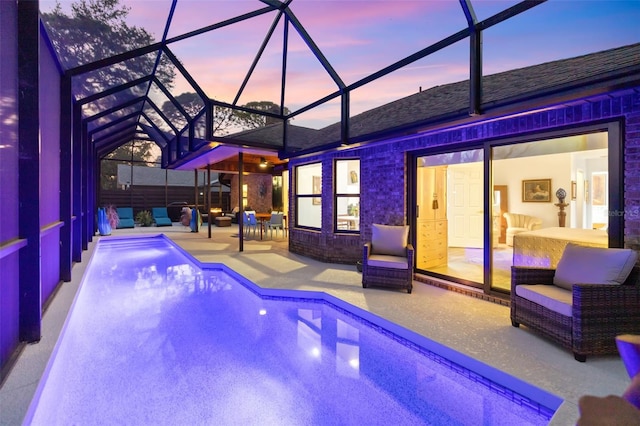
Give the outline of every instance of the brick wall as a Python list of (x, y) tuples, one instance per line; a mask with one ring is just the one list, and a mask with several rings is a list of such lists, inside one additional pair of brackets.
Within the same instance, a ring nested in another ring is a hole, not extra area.
[[(625, 122), (625, 144), (624, 153), (625, 163), (624, 186), (625, 212), (625, 244), (630, 247), (640, 251), (640, 94), (636, 93), (635, 95), (629, 95), (628, 99), (622, 102), (624, 110), (627, 111)], [(618, 106), (617, 101), (614, 105)]]
[[(318, 231), (295, 229), (290, 223), (290, 251), (327, 262), (353, 263), (361, 258), (362, 244), (370, 238), (370, 223), (406, 224), (407, 198), (407, 152), (431, 147), (446, 146), (453, 148), (473, 142), (553, 130), (576, 125), (588, 125), (597, 121), (621, 118), (623, 122), (625, 171), (624, 176), (624, 194), (625, 206), (624, 233), (626, 246), (640, 249), (640, 94), (637, 89), (573, 102), (573, 104), (543, 111), (535, 111), (528, 114), (481, 122), (461, 128), (447, 129), (387, 143), (371, 145), (359, 149), (329, 153), (290, 161), (291, 182), (295, 182), (294, 166), (307, 163), (321, 161), (323, 165), (323, 189), (322, 202), (323, 208), (322, 229)], [(335, 158), (361, 158), (361, 234), (356, 236), (333, 234), (333, 162)], [(291, 218), (295, 217), (295, 198), (291, 192)]]
[[(247, 184), (247, 206), (260, 213), (270, 213), (272, 210), (272, 189), (273, 185), (272, 176), (267, 174), (255, 174), (243, 175), (243, 184)], [(238, 191), (238, 175), (234, 175), (231, 180), (231, 209), (240, 205)]]

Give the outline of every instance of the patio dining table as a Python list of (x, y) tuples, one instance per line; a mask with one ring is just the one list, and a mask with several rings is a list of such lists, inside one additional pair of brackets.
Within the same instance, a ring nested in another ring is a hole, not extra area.
[(256, 213), (255, 216), (258, 221), (259, 221), (260, 233), (260, 240), (264, 239), (263, 238), (263, 232), (265, 223), (269, 221), (271, 218), (271, 213)]
[[(259, 224), (260, 230), (260, 240), (263, 240), (263, 232), (265, 232), (265, 224), (269, 221), (271, 220), (272, 213), (256, 213), (255, 216)], [(283, 217), (283, 223), (286, 231), (286, 222), (287, 218), (285, 214)]]

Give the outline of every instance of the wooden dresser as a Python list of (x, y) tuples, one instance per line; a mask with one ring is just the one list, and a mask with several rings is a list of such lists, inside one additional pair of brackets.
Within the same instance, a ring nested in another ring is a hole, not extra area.
[(421, 269), (428, 269), (448, 263), (448, 235), (446, 187), (447, 166), (418, 167), (417, 192), (418, 209), (416, 243), (416, 268)]

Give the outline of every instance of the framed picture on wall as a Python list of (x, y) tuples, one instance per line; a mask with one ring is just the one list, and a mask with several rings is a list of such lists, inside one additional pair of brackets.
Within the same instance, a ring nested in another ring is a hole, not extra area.
[(607, 173), (598, 172), (600, 173), (593, 173), (592, 178), (592, 205), (597, 206), (603, 206), (607, 205)]
[(551, 179), (538, 179), (534, 180), (522, 180), (522, 202), (551, 202)]

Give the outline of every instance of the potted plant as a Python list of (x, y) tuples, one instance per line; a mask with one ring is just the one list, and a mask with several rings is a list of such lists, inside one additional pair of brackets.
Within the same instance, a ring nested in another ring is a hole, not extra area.
[(150, 211), (146, 210), (144, 210), (137, 213), (135, 219), (140, 225), (144, 227), (148, 227), (152, 225), (153, 223), (153, 217)]
[(116, 229), (120, 221), (119, 218), (118, 212), (116, 207), (112, 205), (108, 205), (105, 209), (107, 219), (112, 229)]

